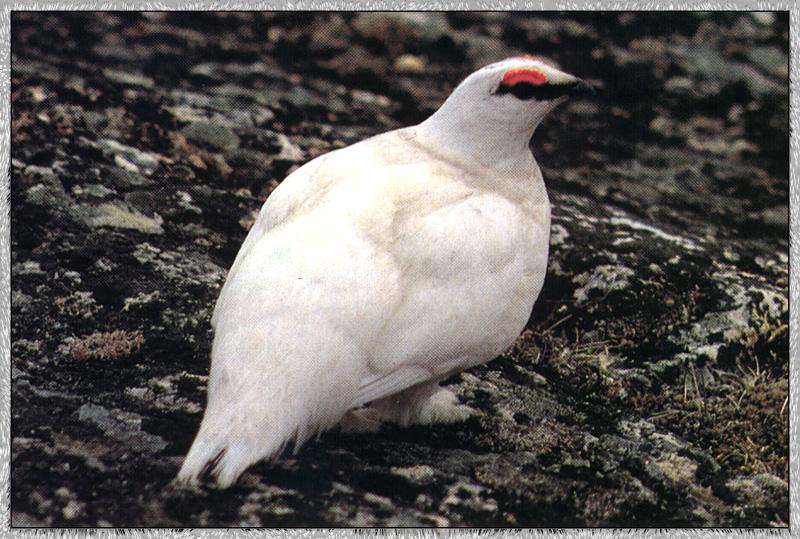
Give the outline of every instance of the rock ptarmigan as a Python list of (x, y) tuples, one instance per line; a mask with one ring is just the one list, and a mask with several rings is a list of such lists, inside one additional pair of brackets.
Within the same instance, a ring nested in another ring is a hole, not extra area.
[(248, 466), (263, 458), (274, 458), (291, 442), (296, 448), (312, 437), (339, 424), (351, 430), (370, 430), (387, 420), (403, 425), (461, 421), (471, 410), (438, 384), (448, 375), (491, 360), (512, 344), (526, 323), (545, 277), (550, 229), (550, 207), (542, 176), (528, 145), (534, 131), (545, 115), (568, 96), (591, 88), (585, 82), (527, 55), (488, 65), (468, 76), (431, 117), (418, 125), (388, 132), (318, 157), (289, 175), (268, 198), (233, 263), (211, 319), (215, 331), (205, 413), (198, 433), (178, 475), (178, 482), (194, 483), (208, 475), (222, 488), (230, 486)]

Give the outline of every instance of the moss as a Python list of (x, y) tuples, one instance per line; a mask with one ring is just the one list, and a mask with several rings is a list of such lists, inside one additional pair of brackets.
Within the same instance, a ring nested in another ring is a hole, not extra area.
[(143, 233), (150, 234), (159, 234), (163, 233), (161, 226), (163, 222), (162, 218), (156, 214), (152, 218), (114, 204), (101, 204), (96, 208), (96, 212), (91, 220), (92, 226), (108, 226), (114, 228), (136, 230)]
[(77, 291), (70, 295), (65, 297), (56, 298), (54, 302), (60, 313), (72, 318), (82, 318), (86, 319), (91, 318), (102, 309), (102, 306), (98, 305), (93, 296), (92, 292)]

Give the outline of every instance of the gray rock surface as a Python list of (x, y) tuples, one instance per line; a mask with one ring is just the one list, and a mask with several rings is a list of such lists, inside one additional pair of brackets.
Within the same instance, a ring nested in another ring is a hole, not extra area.
[[(709, 13), (440, 14), (410, 13), (13, 13), (12, 95), (12, 524), (20, 526), (787, 526), (788, 518), (788, 18), (785, 14)], [(521, 52), (540, 54), (598, 85), (599, 99), (564, 105), (539, 128), (532, 143), (551, 195), (554, 215), (548, 278), (527, 328), (511, 351), (445, 382), (478, 413), (466, 423), (428, 428), (387, 428), (370, 435), (331, 433), (274, 463), (255, 464), (231, 490), (175, 488), (170, 484), (202, 418), (211, 338), (209, 318), (224, 276), (263, 201), (293, 167), (315, 156), (383, 131), (418, 122), (434, 110), (462, 77), (484, 63)]]

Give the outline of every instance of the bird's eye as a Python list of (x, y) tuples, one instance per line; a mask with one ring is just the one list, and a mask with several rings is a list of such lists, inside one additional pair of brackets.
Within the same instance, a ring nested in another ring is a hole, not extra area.
[(499, 88), (497, 93), (502, 94), (508, 93), (519, 99), (524, 100), (532, 99), (538, 95), (537, 87), (529, 83), (521, 82), (509, 87), (503, 86)]

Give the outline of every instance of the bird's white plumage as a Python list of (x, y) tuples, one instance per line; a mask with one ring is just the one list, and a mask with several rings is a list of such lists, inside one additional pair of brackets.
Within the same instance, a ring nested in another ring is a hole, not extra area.
[[(402, 417), (408, 422), (446, 418), (452, 400), (432, 386), (447, 375), (490, 360), (510, 345), (522, 330), (545, 278), (550, 222), (549, 203), (540, 172), (527, 146), (536, 125), (558, 101), (524, 102), (510, 96), (491, 95), (505, 69), (531, 65), (560, 78), (576, 79), (529, 59), (512, 59), (483, 68), (466, 79), (433, 117), (419, 125), (386, 133), (316, 158), (288, 176), (267, 200), (232, 266), (212, 317), (215, 333), (206, 412), (198, 434), (178, 477), (191, 483), (210, 470), (221, 486), (230, 485), (247, 466), (262, 458), (277, 455), (287, 443), (301, 444), (310, 437), (337, 424), (353, 407), (377, 402), (384, 418)], [(407, 409), (392, 417), (390, 402)]]

